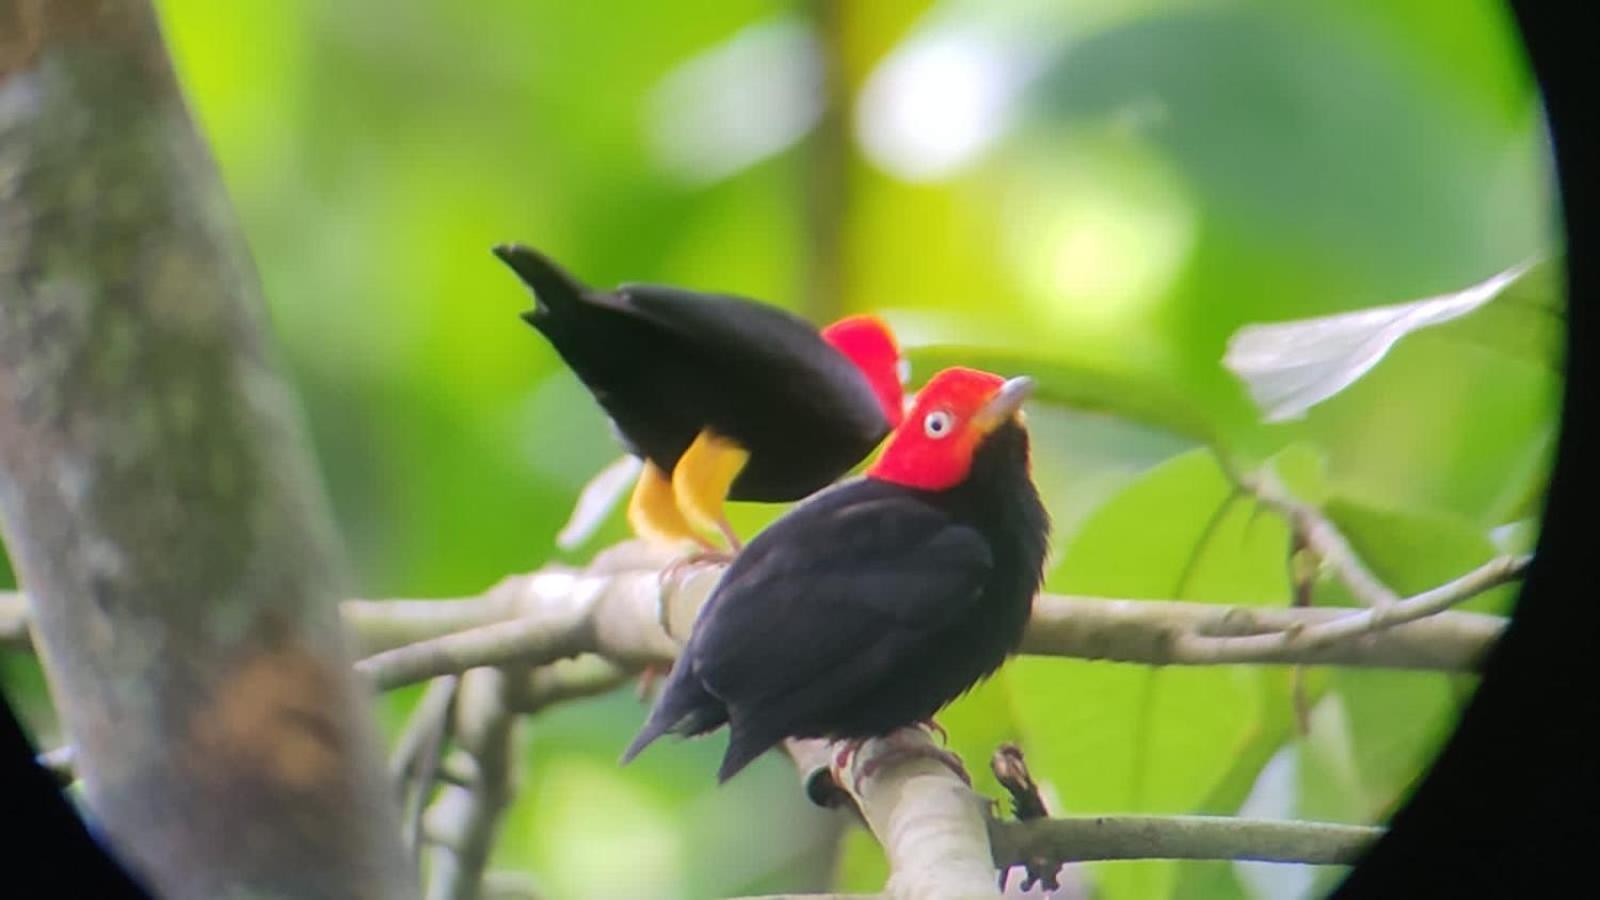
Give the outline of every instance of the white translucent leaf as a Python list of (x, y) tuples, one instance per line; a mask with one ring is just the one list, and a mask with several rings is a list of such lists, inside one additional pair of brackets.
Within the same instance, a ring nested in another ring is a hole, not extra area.
[(1536, 262), (1531, 259), (1458, 292), (1414, 301), (1322, 317), (1278, 323), (1247, 325), (1233, 334), (1222, 362), (1243, 381), (1268, 423), (1301, 417), (1308, 409), (1345, 389), (1373, 368), (1399, 339), (1415, 331), (1462, 317), (1495, 298)]
[(557, 546), (564, 550), (572, 550), (593, 535), (637, 478), (643, 467), (642, 459), (626, 453), (590, 479), (580, 493), (569, 519), (555, 539)]

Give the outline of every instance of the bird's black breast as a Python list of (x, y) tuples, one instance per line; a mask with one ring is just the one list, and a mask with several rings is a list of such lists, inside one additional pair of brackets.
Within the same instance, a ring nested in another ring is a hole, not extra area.
[(746, 448), (751, 457), (730, 491), (730, 499), (774, 502), (796, 500), (832, 482), (867, 455), (888, 431), (888, 423), (866, 379), (844, 356), (829, 346), (809, 323), (780, 309), (740, 298), (648, 286), (627, 286), (612, 294), (586, 294), (584, 302), (543, 309), (529, 320), (543, 333), (608, 414), (629, 449), (670, 473), (697, 434), (708, 428)]
[(860, 737), (881, 735), (900, 726), (926, 719), (998, 669), (1019, 644), (1042, 580), (1050, 523), (1029, 473), (1027, 431), (1014, 421), (996, 430), (978, 450), (969, 478), (952, 490), (928, 493), (927, 500), (984, 537), (993, 561), (979, 598), (965, 614), (930, 635), (928, 640), (897, 662), (891, 675), (834, 713), (833, 721), (811, 729), (815, 736)]

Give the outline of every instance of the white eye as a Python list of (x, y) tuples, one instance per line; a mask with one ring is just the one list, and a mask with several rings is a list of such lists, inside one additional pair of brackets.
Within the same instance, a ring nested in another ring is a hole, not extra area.
[(942, 410), (938, 410), (928, 414), (924, 420), (924, 431), (929, 438), (942, 439), (949, 434), (953, 426), (953, 418), (949, 412)]
[(902, 386), (908, 383), (911, 375), (911, 365), (908, 359), (902, 358), (897, 362), (897, 372), (899, 380)]

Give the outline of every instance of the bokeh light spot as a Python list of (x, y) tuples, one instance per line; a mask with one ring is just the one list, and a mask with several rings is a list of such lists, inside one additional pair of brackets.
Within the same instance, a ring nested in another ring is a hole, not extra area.
[(1181, 179), (1161, 157), (1136, 145), (1126, 133), (1109, 139), (1050, 137), (1029, 147), (1034, 163), (1020, 165), (1007, 197), (1005, 239), (1013, 266), (1029, 299), (1051, 322), (1077, 330), (1120, 331), (1144, 322), (1178, 277), (1194, 246), (1198, 221), (1194, 203)]

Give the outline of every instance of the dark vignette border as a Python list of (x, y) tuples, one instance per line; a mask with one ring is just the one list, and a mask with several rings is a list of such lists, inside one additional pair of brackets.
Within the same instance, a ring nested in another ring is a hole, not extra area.
[(1384, 837), (1334, 894), (1334, 898), (1501, 897), (1575, 897), (1569, 885), (1590, 882), (1600, 822), (1594, 802), (1598, 754), (1586, 734), (1594, 724), (1594, 655), (1599, 651), (1594, 578), (1581, 569), (1590, 531), (1593, 461), (1600, 457), (1593, 440), (1592, 303), (1600, 282), (1600, 259), (1594, 255), (1600, 218), (1596, 179), (1595, 95), (1585, 84), (1596, 76), (1596, 16), (1582, 4), (1513, 0), (1512, 6), (1544, 98), (1561, 190), (1569, 266), (1567, 370), (1561, 436), (1536, 556), (1506, 635), (1492, 652), (1482, 682), (1447, 745)]
[[(1594, 803), (1600, 755), (1585, 736), (1592, 723), (1594, 669), (1587, 654), (1600, 652), (1593, 579), (1580, 577), (1592, 472), (1585, 464), (1600, 457), (1593, 441), (1591, 360), (1587, 355), (1592, 297), (1600, 287), (1600, 260), (1591, 255), (1600, 223), (1600, 186), (1595, 182), (1597, 102), (1585, 83), (1596, 75), (1600, 30), (1581, 4), (1512, 0), (1513, 7), (1543, 93), (1556, 155), (1567, 237), (1569, 275), (1568, 350), (1562, 433), (1536, 558), (1507, 633), (1490, 658), (1483, 681), (1448, 744), (1386, 836), (1334, 894), (1334, 898), (1563, 896), (1589, 869), (1600, 830), (1600, 816)], [(6, 861), (5, 884), (29, 897), (46, 885), (50, 896), (145, 897), (100, 847), (46, 772), (33, 762), (33, 750), (1, 694), (0, 749), (5, 755), (0, 791), (10, 823), (27, 831), (26, 848)]]

